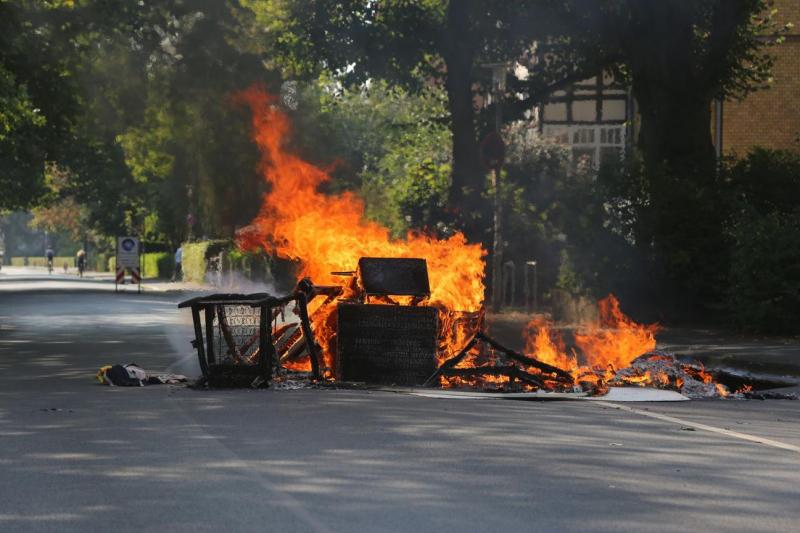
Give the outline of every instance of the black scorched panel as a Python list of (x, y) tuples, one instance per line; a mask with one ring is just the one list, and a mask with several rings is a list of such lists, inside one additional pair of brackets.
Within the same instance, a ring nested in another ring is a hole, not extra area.
[(337, 378), (344, 381), (358, 381), (383, 384), (420, 385), (434, 372), (437, 337), (437, 315), (436, 308), (380, 305), (340, 304), (338, 308), (338, 366)]
[(430, 290), (426, 260), (417, 258), (380, 258), (364, 257), (359, 260), (359, 268), (360, 278), (366, 293), (370, 295), (394, 295), (429, 296)]

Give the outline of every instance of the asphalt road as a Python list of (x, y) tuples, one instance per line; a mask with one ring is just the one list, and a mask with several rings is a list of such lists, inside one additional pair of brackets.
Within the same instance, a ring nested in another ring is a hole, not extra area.
[(698, 401), (664, 404), (614, 404), (603, 402), (533, 402), (436, 399), (384, 392), (324, 391), (194, 391), (180, 387), (110, 388), (95, 383), (93, 375), (102, 364), (135, 361), (152, 371), (198, 372), (191, 349), (189, 317), (175, 309), (178, 294), (113, 294), (88, 284), (58, 289), (58, 281), (30, 280), (13, 284), (0, 274), (0, 531), (414, 531), (796, 531), (800, 512), (800, 401)]

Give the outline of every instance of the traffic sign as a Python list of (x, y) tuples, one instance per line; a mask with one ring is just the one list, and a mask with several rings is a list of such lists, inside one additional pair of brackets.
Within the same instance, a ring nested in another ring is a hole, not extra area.
[(138, 238), (132, 237), (119, 237), (118, 242), (116, 263), (118, 267), (133, 268), (138, 268), (140, 264), (139, 257), (139, 242)]
[(504, 162), (505, 154), (505, 144), (500, 135), (496, 132), (491, 132), (482, 140), (480, 147), (480, 153), (482, 162), (488, 169), (499, 171)]
[(116, 260), (115, 287), (120, 283), (124, 283), (125, 271), (128, 270), (131, 274), (132, 282), (139, 284), (139, 291), (141, 291), (141, 274), (140, 251), (141, 249), (139, 239), (135, 237), (126, 236), (122, 237), (118, 237)]

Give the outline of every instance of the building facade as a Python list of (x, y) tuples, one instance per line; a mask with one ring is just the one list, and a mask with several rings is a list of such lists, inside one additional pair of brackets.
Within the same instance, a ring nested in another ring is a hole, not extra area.
[(619, 159), (625, 154), (627, 144), (633, 137), (630, 127), (629, 117), (634, 115), (634, 105), (626, 87), (615, 82), (609, 75), (598, 75), (553, 93), (539, 110), (540, 128), (543, 136), (570, 146), (573, 161), (586, 159), (596, 166), (610, 158)]
[[(783, 43), (774, 47), (770, 53), (775, 57), (771, 87), (753, 93), (741, 101), (716, 102), (712, 110), (711, 133), (719, 155), (728, 154), (743, 155), (756, 146), (800, 151), (800, 0), (776, 0), (777, 20), (780, 25), (792, 22), (793, 26)], [(573, 162), (586, 158), (595, 166), (612, 157), (620, 157), (636, 142), (637, 126), (636, 103), (625, 86), (616, 83), (609, 76), (599, 75), (553, 93), (538, 111), (540, 133), (544, 136), (570, 146)]]
[(741, 101), (726, 101), (714, 107), (713, 131), (718, 153), (743, 155), (756, 146), (778, 149), (787, 149), (800, 152), (800, 0), (776, 0), (777, 16), (779, 24), (793, 23), (793, 27), (784, 42), (774, 47), (771, 52), (775, 56), (771, 88), (753, 93)]

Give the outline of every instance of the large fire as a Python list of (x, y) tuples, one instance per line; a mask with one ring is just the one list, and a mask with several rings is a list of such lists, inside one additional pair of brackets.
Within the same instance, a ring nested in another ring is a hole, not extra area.
[[(365, 218), (363, 200), (350, 191), (335, 195), (323, 194), (317, 189), (331, 178), (329, 174), (285, 149), (292, 133), (289, 118), (276, 106), (276, 98), (257, 86), (239, 93), (238, 99), (248, 105), (252, 113), (253, 137), (262, 154), (261, 170), (271, 189), (258, 216), (247, 230), (240, 233), (240, 245), (246, 249), (262, 248), (272, 250), (280, 257), (300, 261), (301, 277), (310, 277), (315, 283), (347, 285), (346, 280), (331, 273), (352, 270), (361, 257), (417, 257), (426, 259), (430, 281), (431, 295), (428, 303), (441, 309), (443, 322), (453, 322), (460, 312), (480, 312), (484, 295), (484, 252), (480, 245), (469, 244), (460, 232), (445, 240), (411, 232), (402, 240), (391, 239), (387, 229)], [(322, 345), (326, 362), (330, 368), (331, 352), (326, 341), (332, 333), (329, 319), (317, 317), (317, 336)], [(444, 338), (443, 352), (464, 341), (461, 329), (445, 328), (453, 332)]]
[[(290, 121), (277, 105), (277, 99), (257, 86), (237, 94), (237, 100), (248, 105), (252, 114), (253, 137), (262, 154), (261, 171), (270, 188), (259, 214), (252, 224), (239, 234), (239, 245), (245, 249), (265, 249), (298, 263), (301, 277), (307, 277), (320, 284), (341, 286), (341, 298), (350, 298), (358, 292), (357, 279), (341, 275), (352, 271), (361, 257), (393, 257), (424, 258), (427, 262), (431, 293), (425, 304), (436, 307), (439, 312), (439, 365), (461, 351), (464, 357), (450, 367), (455, 375), (440, 376), (439, 383), (443, 386), (508, 384), (511, 378), (493, 366), (495, 349), (476, 345), (474, 338), (483, 325), (484, 271), (484, 251), (480, 245), (469, 244), (460, 232), (445, 240), (418, 233), (409, 233), (405, 239), (391, 239), (388, 229), (366, 219), (363, 200), (353, 193), (323, 194), (318, 188), (331, 179), (326, 171), (303, 160), (286, 149), (291, 133)], [(683, 377), (630, 369), (638, 357), (655, 349), (657, 325), (639, 325), (623, 314), (616, 299), (611, 295), (599, 303), (599, 321), (578, 327), (574, 334), (575, 349), (569, 349), (551, 323), (541, 317), (534, 318), (525, 329), (527, 356), (513, 352), (516, 362), (522, 364), (511, 376), (530, 390), (537, 382), (551, 389), (571, 389), (578, 384), (600, 393), (607, 383), (617, 380), (627, 384), (646, 383), (681, 388)], [(335, 306), (321, 306), (309, 309), (315, 337), (321, 346), (325, 373), (328, 378), (334, 365), (336, 325)], [(285, 367), (294, 370), (309, 370), (311, 364), (306, 360), (286, 362)], [(481, 370), (478, 378), (459, 377), (457, 372), (472, 368)], [(711, 378), (701, 368), (696, 373), (700, 382), (709, 383)], [(531, 358), (561, 370), (555, 373), (544, 368)]]

